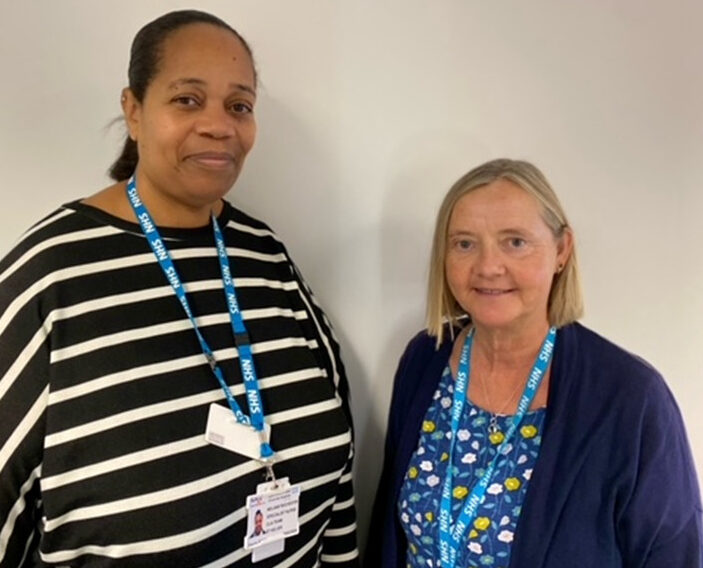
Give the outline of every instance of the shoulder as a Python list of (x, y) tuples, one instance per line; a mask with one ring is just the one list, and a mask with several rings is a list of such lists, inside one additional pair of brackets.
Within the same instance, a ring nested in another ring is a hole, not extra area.
[(416, 333), (410, 340), (407, 345), (403, 356), (413, 357), (422, 356), (432, 356), (437, 353), (442, 353), (451, 348), (453, 343), (453, 339), (460, 330), (457, 327), (452, 330), (446, 325), (444, 336), (442, 341), (438, 343), (437, 337), (428, 333), (427, 328)]
[[(564, 343), (563, 355), (581, 359), (587, 364), (591, 373), (608, 376), (620, 382), (627, 382), (635, 380), (657, 383), (662, 380), (660, 373), (648, 362), (643, 358), (627, 350), (586, 327), (580, 324), (572, 324), (563, 328), (559, 331), (558, 340)], [(557, 349), (563, 347), (558, 344)]]
[(98, 250), (104, 249), (102, 235), (106, 234), (104, 228), (77, 212), (69, 204), (54, 211), (29, 228), (0, 261), (0, 332), (7, 343), (11, 334), (17, 334), (17, 341), (23, 341), (24, 333), (35, 332), (36, 328), (29, 325), (38, 325), (36, 318), (44, 318), (51, 310), (52, 302), (44, 302), (49, 296), (53, 299), (58, 297), (58, 293), (46, 294), (58, 280), (71, 278), (85, 261), (83, 252), (86, 248)]
[(226, 221), (226, 227), (235, 241), (236, 247), (264, 253), (281, 255), (279, 260), (290, 260), (288, 253), (285, 246), (276, 233), (267, 223), (247, 213), (225, 201), (225, 208), (224, 214)]
[(609, 406), (619, 408), (624, 411), (641, 412), (645, 407), (663, 415), (678, 414), (678, 408), (671, 393), (662, 375), (647, 361), (580, 324), (572, 324), (561, 329), (558, 336), (555, 357), (561, 360), (558, 364), (564, 379), (569, 383), (573, 392), (581, 392), (592, 399), (606, 401)]
[(447, 363), (453, 340), (446, 333), (444, 339), (438, 346), (436, 337), (429, 334), (425, 329), (415, 335), (408, 343), (400, 359), (394, 382), (394, 400), (398, 401), (403, 400), (407, 403), (418, 389), (431, 386), (427, 384), (429, 378), (438, 378)]
[(45, 241), (48, 239), (85, 228), (90, 225), (87, 219), (83, 219), (77, 213), (76, 209), (79, 203), (78, 201), (74, 201), (57, 208), (52, 211), (41, 218), (22, 233), (5, 256), (24, 252), (37, 244)]
[(224, 214), (226, 215), (228, 227), (229, 226), (237, 228), (255, 230), (270, 235), (275, 236), (275, 231), (265, 222), (245, 212), (227, 201), (225, 201), (225, 209)]
[(77, 202), (72, 202), (57, 209), (44, 217), (25, 231), (0, 261), (0, 282), (4, 282), (13, 274), (22, 268), (33, 267), (36, 260), (41, 260), (47, 267), (55, 264), (57, 256), (61, 256), (60, 250), (64, 250), (72, 245), (98, 236), (100, 225), (93, 220), (79, 213), (76, 209)]
[(420, 354), (428, 354), (437, 350), (437, 338), (429, 334), (425, 328), (415, 334), (409, 341), (406, 346), (403, 356), (407, 356), (411, 357)]
[(406, 346), (399, 363), (398, 374), (395, 381), (402, 379), (402, 375), (410, 374), (415, 375), (421, 374), (434, 360), (446, 362), (452, 345), (451, 339), (445, 337), (443, 342), (439, 346), (437, 343), (437, 337), (431, 335), (425, 330), (421, 330), (412, 337)]

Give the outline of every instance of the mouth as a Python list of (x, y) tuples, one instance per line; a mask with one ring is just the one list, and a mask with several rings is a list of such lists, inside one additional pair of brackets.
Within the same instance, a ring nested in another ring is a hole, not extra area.
[(506, 289), (484, 288), (474, 288), (475, 292), (481, 295), (492, 296), (499, 296), (508, 294), (513, 292), (513, 289)]
[(194, 162), (198, 165), (205, 168), (218, 170), (230, 168), (236, 164), (234, 155), (226, 152), (200, 152), (198, 153), (190, 154), (187, 159)]

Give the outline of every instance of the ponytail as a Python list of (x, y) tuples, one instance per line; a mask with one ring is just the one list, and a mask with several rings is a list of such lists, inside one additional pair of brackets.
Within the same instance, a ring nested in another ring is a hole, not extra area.
[(135, 172), (138, 160), (138, 151), (136, 142), (127, 135), (124, 144), (123, 148), (118, 158), (112, 165), (108, 171), (110, 178), (116, 181), (123, 181), (129, 179)]

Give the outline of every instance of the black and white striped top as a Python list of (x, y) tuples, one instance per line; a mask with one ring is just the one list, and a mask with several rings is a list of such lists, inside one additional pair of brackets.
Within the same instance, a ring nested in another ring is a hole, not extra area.
[[(225, 567), (251, 566), (251, 554), (243, 548), (246, 525), (245, 499), (263, 480), (264, 470), (257, 462), (207, 443), (204, 436), (209, 404), (227, 402), (202, 353), (195, 334), (138, 226), (77, 202), (66, 205), (29, 230), (0, 265), (0, 567), (34, 566)], [(239, 301), (252, 342), (266, 418), (272, 428), (271, 443), (280, 458), (276, 474), (302, 486), (299, 535), (285, 540), (285, 552), (254, 565), (260, 567), (357, 566), (355, 510), (351, 477), (352, 438), (346, 377), (331, 327), (276, 236), (263, 224), (226, 203), (219, 219), (227, 243)], [(242, 409), (247, 408), (210, 226), (202, 229), (161, 229), (185, 287), (196, 319)]]

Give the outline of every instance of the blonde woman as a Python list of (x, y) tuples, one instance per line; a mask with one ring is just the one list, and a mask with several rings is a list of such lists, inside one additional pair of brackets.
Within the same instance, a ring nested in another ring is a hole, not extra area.
[(410, 341), (396, 374), (387, 435), (384, 468), (376, 500), (366, 566), (563, 568), (568, 567), (702, 567), (701, 504), (696, 475), (679, 410), (663, 379), (651, 366), (576, 322), (583, 312), (573, 231), (552, 188), (538, 168), (526, 162), (501, 159), (482, 164), (458, 180), (447, 194), (438, 214), (430, 270), (427, 329)]

